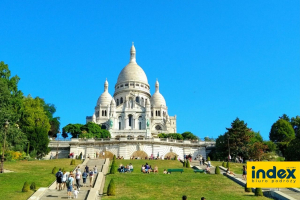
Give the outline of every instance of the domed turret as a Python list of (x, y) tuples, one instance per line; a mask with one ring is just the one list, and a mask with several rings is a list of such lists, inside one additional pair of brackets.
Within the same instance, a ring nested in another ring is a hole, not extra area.
[(155, 86), (156, 90), (154, 94), (152, 95), (151, 100), (151, 105), (155, 107), (166, 106), (166, 102), (163, 96), (160, 94), (159, 89), (159, 83), (157, 79)]
[(97, 106), (101, 104), (102, 105), (110, 105), (112, 98), (112, 97), (108, 92), (108, 81), (106, 80), (104, 84), (104, 91), (100, 96), (98, 99), (97, 104)]

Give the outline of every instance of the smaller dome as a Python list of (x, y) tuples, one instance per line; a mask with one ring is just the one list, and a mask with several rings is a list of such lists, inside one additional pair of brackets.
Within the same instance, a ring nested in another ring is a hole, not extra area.
[(116, 105), (116, 103), (113, 97), (110, 104), (112, 105)]
[(160, 95), (159, 88), (159, 83), (157, 80), (155, 86), (156, 87), (156, 91), (155, 92), (152, 96), (150, 102), (151, 100), (151, 105), (155, 107), (166, 106), (166, 102), (163, 96), (162, 95), (161, 93)]
[(97, 101), (97, 105), (101, 105), (100, 104), (104, 106), (110, 105), (111, 101), (112, 101), (112, 97), (108, 92), (108, 84), (107, 79), (104, 84), (104, 91), (100, 96)]

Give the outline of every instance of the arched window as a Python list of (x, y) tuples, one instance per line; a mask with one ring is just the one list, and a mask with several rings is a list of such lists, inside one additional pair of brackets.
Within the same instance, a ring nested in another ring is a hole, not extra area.
[(96, 117), (99, 117), (99, 111), (96, 112)]
[(136, 103), (137, 101), (139, 104), (140, 100), (139, 102), (139, 97), (137, 95), (136, 99)]
[(102, 116), (104, 116), (104, 110), (102, 110)]
[(105, 111), (105, 116), (107, 116), (107, 111), (105, 109), (104, 113)]
[(156, 109), (156, 116), (158, 116), (158, 111)]
[(104, 123), (101, 127), (101, 129), (106, 129), (107, 128), (105, 124)]
[(117, 99), (117, 107), (119, 104), (119, 99)]
[(119, 130), (121, 130), (121, 123), (122, 119), (120, 115), (119, 120)]
[(120, 100), (120, 104), (124, 103), (123, 102), (123, 98), (121, 96)]
[(155, 128), (157, 130), (162, 130), (161, 126), (160, 125), (156, 125)]
[(138, 118), (139, 124), (139, 130), (142, 130), (142, 116), (139, 116), (139, 120)]
[(131, 128), (132, 124), (132, 115), (128, 115), (129, 125)]
[(151, 115), (153, 118), (153, 111), (151, 111)]
[(158, 111), (158, 116), (162, 116), (160, 114), (160, 111)]

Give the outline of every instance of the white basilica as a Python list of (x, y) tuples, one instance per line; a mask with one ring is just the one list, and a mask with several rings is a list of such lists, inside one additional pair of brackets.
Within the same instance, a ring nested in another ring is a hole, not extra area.
[(108, 81), (106, 80), (104, 84), (104, 91), (98, 99), (93, 116), (86, 117), (86, 122), (94, 122), (101, 125), (110, 131), (112, 138), (118, 138), (122, 137), (133, 138), (150, 138), (157, 137), (157, 134), (162, 133), (176, 133), (176, 116), (168, 116), (168, 110), (165, 99), (159, 90), (159, 82), (155, 81), (155, 93), (151, 96), (147, 77), (143, 69), (136, 63), (136, 50), (133, 44), (130, 50), (130, 59), (129, 64), (124, 67), (120, 73), (115, 87), (115, 91), (113, 97), (108, 93)]

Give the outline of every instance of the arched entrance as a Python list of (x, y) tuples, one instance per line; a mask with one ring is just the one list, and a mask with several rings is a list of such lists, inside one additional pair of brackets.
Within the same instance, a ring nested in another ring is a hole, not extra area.
[(102, 159), (109, 158), (111, 161), (113, 158), (114, 154), (109, 151), (103, 151), (101, 152), (100, 153), (99, 158)]
[(164, 159), (167, 160), (168, 159), (169, 160), (174, 159), (175, 155), (177, 155), (177, 154), (173, 152), (170, 152), (164, 155)]
[(147, 157), (148, 159), (148, 156), (146, 152), (142, 151), (138, 150), (140, 151), (135, 151), (131, 156), (131, 158), (136, 159), (136, 158), (139, 159), (145, 159)]

